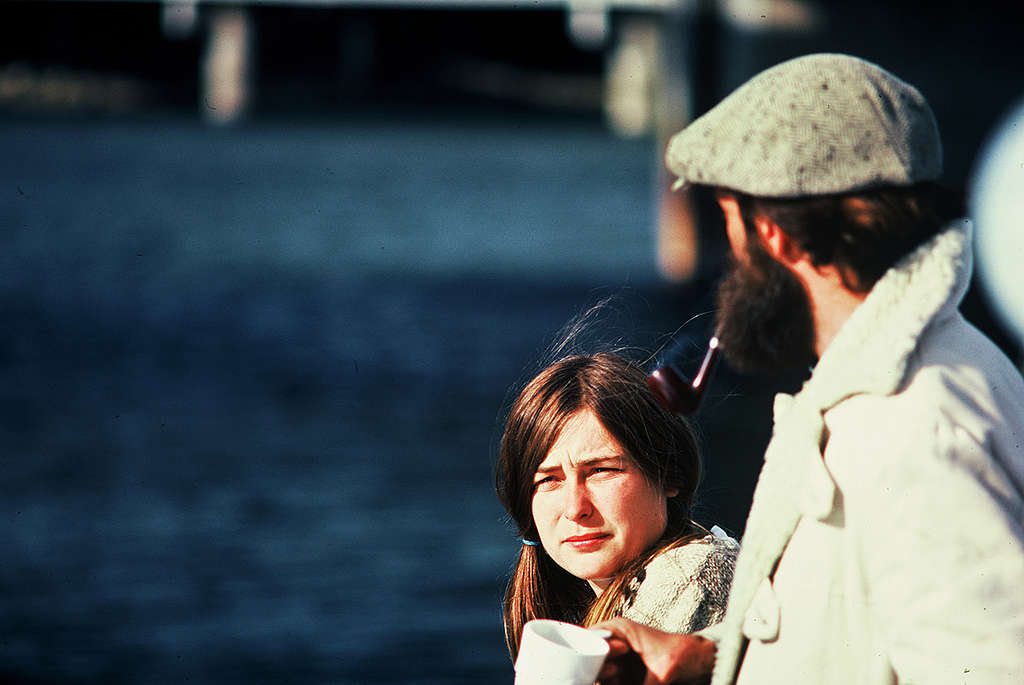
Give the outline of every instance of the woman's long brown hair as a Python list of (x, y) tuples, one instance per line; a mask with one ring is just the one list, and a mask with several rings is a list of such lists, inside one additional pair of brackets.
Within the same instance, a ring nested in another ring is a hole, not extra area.
[(597, 602), (590, 584), (559, 567), (539, 546), (523, 545), (517, 564), (507, 587), (503, 606), (506, 641), (513, 660), (517, 654), (523, 625), (533, 618), (547, 618), (588, 625), (616, 614), (622, 592), (632, 575), (657, 553), (700, 536), (704, 531), (690, 521), (690, 511), (700, 475), (700, 458), (694, 433), (686, 420), (662, 407), (646, 386), (646, 373), (636, 365), (613, 353), (571, 356), (552, 364), (527, 384), (511, 407), (501, 444), (496, 476), (496, 488), (500, 501), (516, 523), (522, 538), (536, 542), (540, 538), (531, 514), (535, 471), (559, 436), (568, 419), (581, 410), (591, 410), (651, 483), (662, 490), (677, 489), (679, 494), (667, 500), (667, 527), (652, 549), (625, 566)]

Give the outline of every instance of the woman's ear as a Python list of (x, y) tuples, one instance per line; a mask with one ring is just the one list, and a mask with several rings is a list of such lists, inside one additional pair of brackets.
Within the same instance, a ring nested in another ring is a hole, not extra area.
[(665, 487), (664, 491), (666, 496), (669, 499), (676, 497), (680, 492), (678, 488)]

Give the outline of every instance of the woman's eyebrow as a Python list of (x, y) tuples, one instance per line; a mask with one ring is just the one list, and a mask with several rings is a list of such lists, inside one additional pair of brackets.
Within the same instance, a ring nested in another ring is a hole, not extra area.
[[(578, 468), (582, 466), (590, 466), (611, 461), (618, 462), (622, 461), (622, 455), (614, 454), (613, 455), (588, 457), (577, 462), (570, 462), (574, 468)], [(549, 473), (558, 471), (562, 471), (562, 465), (560, 463), (547, 466), (540, 465), (536, 470), (536, 473)]]
[(582, 466), (591, 466), (607, 462), (621, 462), (623, 455), (615, 454), (610, 455), (602, 456), (596, 456), (585, 458), (579, 461), (571, 462), (574, 467), (578, 468)]
[(615, 453), (602, 456), (591, 457), (583, 460), (578, 463), (590, 463), (597, 462), (614, 460), (618, 460), (622, 458), (622, 455)]

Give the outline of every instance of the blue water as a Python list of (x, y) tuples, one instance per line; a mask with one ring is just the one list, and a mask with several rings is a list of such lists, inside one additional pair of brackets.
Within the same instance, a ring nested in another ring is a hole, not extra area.
[[(654, 347), (701, 306), (701, 293), (679, 292), (660, 283), (653, 268), (651, 176), (656, 160), (651, 141), (619, 141), (596, 124), (534, 121), (432, 121), (406, 120), (251, 125), (220, 131), (182, 120), (120, 122), (8, 121), (0, 124), (0, 461), (0, 680), (39, 682), (453, 683), (512, 682), (500, 624), (500, 596), (518, 546), (493, 493), (491, 474), (507, 391), (536, 364), (558, 328), (582, 308), (611, 293), (625, 301), (609, 328), (623, 340)], [(728, 378), (712, 400), (714, 417), (700, 427), (710, 451), (707, 512), (735, 529), (741, 522), (766, 425), (744, 418), (735, 398), (766, 403), (768, 396)], [(738, 457), (725, 448), (739, 440), (754, 445)]]

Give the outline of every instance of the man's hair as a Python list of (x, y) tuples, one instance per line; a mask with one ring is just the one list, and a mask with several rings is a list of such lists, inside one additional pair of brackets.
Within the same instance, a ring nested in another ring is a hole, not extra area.
[(776, 224), (808, 254), (814, 266), (832, 265), (837, 267), (845, 286), (853, 292), (866, 293), (897, 262), (943, 229), (946, 224), (962, 214), (962, 202), (952, 193), (929, 181), (908, 187), (886, 187), (837, 195), (781, 199), (756, 197), (730, 190), (719, 191), (736, 198), (748, 233), (754, 233), (754, 216), (764, 216)]

